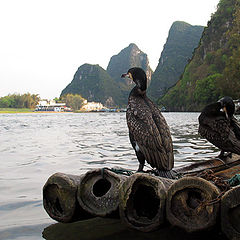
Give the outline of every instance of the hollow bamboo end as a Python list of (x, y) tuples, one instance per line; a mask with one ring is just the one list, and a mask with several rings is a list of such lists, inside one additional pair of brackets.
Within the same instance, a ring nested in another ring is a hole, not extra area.
[(209, 228), (215, 224), (219, 210), (219, 200), (216, 200), (220, 193), (217, 187), (213, 184), (201, 178), (195, 177), (186, 177), (176, 181), (175, 183), (171, 185), (169, 189), (167, 194), (166, 209), (167, 218), (170, 223), (183, 229), (188, 232), (193, 232), (198, 231)]
[(119, 195), (120, 201), (120, 215), (123, 220), (126, 224), (132, 228), (145, 232), (153, 231), (159, 227), (164, 221), (164, 214), (166, 195), (165, 188), (161, 181), (156, 177), (151, 176), (147, 174), (137, 173), (128, 178), (121, 186)]
[(77, 196), (78, 201), (81, 207), (85, 210), (93, 215), (98, 216), (102, 216), (102, 217), (117, 213), (119, 202), (119, 189), (121, 182), (125, 178), (106, 169), (102, 170), (103, 169), (96, 169), (86, 173), (78, 187)]
[(60, 173), (56, 173), (49, 178), (43, 188), (43, 205), (46, 211), (49, 215), (52, 218), (60, 222), (71, 222), (73, 218), (76, 209), (76, 200), (75, 196), (77, 188), (77, 187), (74, 183), (71, 178), (70, 178), (65, 174)]

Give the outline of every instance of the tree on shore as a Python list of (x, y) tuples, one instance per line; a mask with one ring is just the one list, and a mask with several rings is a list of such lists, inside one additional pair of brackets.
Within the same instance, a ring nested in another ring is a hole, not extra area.
[(79, 110), (80, 110), (83, 105), (85, 100), (81, 95), (75, 94), (66, 94), (62, 96), (61, 95), (60, 101), (65, 102), (67, 107), (69, 107), (73, 109), (74, 111)]
[(26, 93), (24, 94), (10, 94), (6, 96), (2, 97), (0, 97), (0, 108), (25, 108), (34, 109), (38, 103), (40, 99), (39, 95), (38, 94), (34, 94)]

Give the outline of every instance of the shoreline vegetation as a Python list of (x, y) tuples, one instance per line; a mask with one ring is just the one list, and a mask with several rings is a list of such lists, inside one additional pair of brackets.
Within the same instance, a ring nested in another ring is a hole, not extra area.
[(0, 108), (0, 113), (30, 113), (35, 111), (33, 109), (25, 108)]

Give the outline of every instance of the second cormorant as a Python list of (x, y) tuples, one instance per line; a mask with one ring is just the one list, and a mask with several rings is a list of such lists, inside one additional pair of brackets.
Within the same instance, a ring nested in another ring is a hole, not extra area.
[(153, 167), (157, 169), (160, 176), (172, 178), (173, 176), (171, 169), (173, 168), (174, 164), (173, 146), (169, 128), (165, 120), (157, 106), (146, 96), (147, 82), (146, 74), (143, 69), (136, 67), (129, 69), (127, 73), (122, 75), (122, 77), (127, 77), (134, 81), (136, 85), (131, 91), (129, 95), (126, 115), (130, 141), (134, 149), (139, 162), (139, 166), (138, 171), (143, 171), (145, 160)]
[(226, 156), (231, 156), (231, 152), (232, 153), (240, 154), (240, 126), (236, 119), (233, 115), (235, 111), (235, 105), (231, 97), (224, 97), (217, 102), (207, 105), (203, 110), (199, 117), (199, 134), (221, 150), (221, 152), (218, 157), (222, 159), (226, 157), (224, 154), (226, 152), (230, 153)]

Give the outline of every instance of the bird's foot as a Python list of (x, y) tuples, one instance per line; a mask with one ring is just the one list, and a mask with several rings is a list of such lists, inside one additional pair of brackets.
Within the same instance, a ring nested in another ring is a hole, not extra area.
[(224, 151), (221, 151), (219, 155), (216, 157), (222, 160), (226, 160), (226, 158), (232, 158), (232, 154), (233, 153), (229, 152), (225, 154)]
[(232, 153), (230, 152), (229, 151), (226, 155), (226, 157), (232, 158)]
[(146, 173), (152, 174), (156, 176), (159, 176), (159, 173), (157, 169), (150, 169), (152, 170), (147, 170)]
[(225, 158), (225, 156), (224, 151), (221, 150), (220, 154), (216, 157), (222, 160), (226, 159)]

